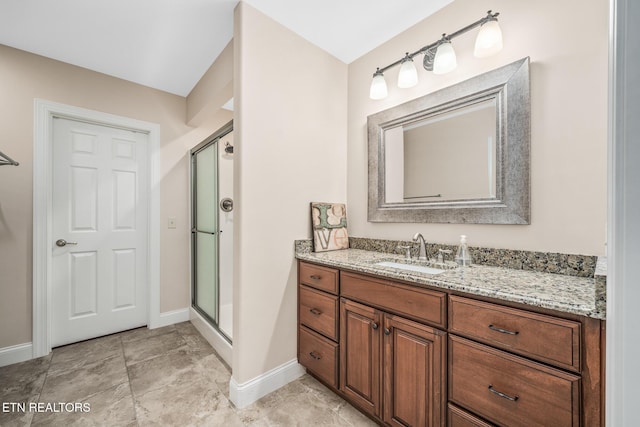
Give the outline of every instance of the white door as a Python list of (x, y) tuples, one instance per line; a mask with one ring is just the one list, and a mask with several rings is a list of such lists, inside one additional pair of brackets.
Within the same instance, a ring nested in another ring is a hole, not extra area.
[(146, 222), (148, 205), (147, 184), (147, 134), (61, 118), (53, 118), (53, 190), (52, 293), (52, 313), (51, 342), (54, 347), (145, 325), (147, 321), (147, 226)]

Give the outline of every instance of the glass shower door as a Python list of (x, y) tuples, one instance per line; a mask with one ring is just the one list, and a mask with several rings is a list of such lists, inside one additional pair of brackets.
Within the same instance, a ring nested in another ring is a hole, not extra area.
[(193, 267), (194, 280), (193, 293), (193, 306), (217, 326), (219, 318), (218, 305), (219, 292), (218, 287), (219, 276), (218, 269), (219, 232), (218, 227), (218, 186), (217, 143), (213, 142), (195, 152), (192, 156), (193, 180), (192, 186), (193, 208), (193, 219), (192, 238), (194, 262)]

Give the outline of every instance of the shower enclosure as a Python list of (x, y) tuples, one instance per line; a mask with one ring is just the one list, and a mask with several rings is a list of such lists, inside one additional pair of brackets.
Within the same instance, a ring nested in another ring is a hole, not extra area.
[(192, 228), (192, 307), (227, 341), (231, 344), (232, 336), (233, 230), (233, 127), (231, 121), (209, 138), (191, 150), (191, 172)]

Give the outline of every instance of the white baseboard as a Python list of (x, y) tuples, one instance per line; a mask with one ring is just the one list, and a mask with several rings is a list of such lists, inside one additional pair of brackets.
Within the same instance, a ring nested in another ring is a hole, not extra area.
[(0, 349), (0, 367), (1, 367), (29, 360), (33, 358), (33, 350), (32, 343), (30, 342)]
[(191, 322), (200, 333), (211, 345), (227, 364), (232, 368), (232, 345), (196, 311), (192, 308), (190, 308), (190, 318)]
[(249, 381), (239, 385), (232, 376), (229, 387), (229, 398), (237, 408), (243, 408), (253, 403), (264, 396), (282, 387), (292, 381), (302, 376), (306, 371), (304, 367), (298, 363), (297, 358), (290, 361), (261, 375)]
[[(34, 357), (33, 350), (33, 344), (30, 342), (0, 349), (0, 367), (22, 362), (32, 359)], [(154, 329), (191, 320), (190, 318), (189, 308), (185, 308), (163, 313), (160, 313), (156, 320), (149, 325), (149, 329)]]
[(189, 308), (185, 308), (162, 313), (160, 313), (158, 317), (152, 320), (148, 327), (150, 329), (154, 329), (179, 323), (191, 320), (189, 319)]

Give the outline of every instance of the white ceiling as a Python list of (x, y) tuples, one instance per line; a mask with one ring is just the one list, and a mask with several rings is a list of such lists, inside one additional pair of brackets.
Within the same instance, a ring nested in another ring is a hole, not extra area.
[[(0, 0), (0, 44), (10, 46), (182, 96), (187, 95), (232, 38), (233, 30), (233, 9), (239, 0)], [(251, 5), (344, 62), (349, 63), (425, 18), (454, 0), (324, 0), (320, 2), (309, 2), (298, 0), (245, 0)]]

